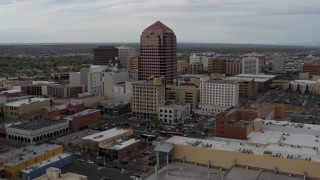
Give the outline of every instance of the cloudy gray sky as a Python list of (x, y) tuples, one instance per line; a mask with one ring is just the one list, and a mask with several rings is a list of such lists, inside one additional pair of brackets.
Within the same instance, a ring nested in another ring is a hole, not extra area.
[(50, 42), (139, 42), (139, 37), (143, 29), (157, 20), (161, 21), (174, 30), (179, 42), (241, 43), (256, 43), (271, 44), (288, 43), (299, 44), (309, 42), (320, 42), (320, 0), (0, 0), (0, 43), (27, 43)]

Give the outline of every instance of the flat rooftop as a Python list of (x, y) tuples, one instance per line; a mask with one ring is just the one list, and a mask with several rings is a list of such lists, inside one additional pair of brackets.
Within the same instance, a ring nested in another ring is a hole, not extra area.
[(181, 74), (183, 75), (178, 75), (178, 77), (183, 78), (197, 78), (209, 76), (206, 74)]
[(83, 87), (80, 85), (65, 85), (53, 84), (48, 86), (49, 87), (53, 87), (62, 89), (67, 88), (72, 88), (79, 87)]
[(153, 80), (148, 80), (150, 81), (146, 80), (141, 80), (139, 81), (133, 82), (132, 85), (139, 85), (154, 86), (161, 86), (165, 85), (163, 84), (161, 82), (159, 83), (155, 83), (157, 84), (153, 83)]
[(57, 82), (51, 81), (32, 81), (32, 85), (36, 85), (47, 84), (54, 84)]
[(320, 82), (320, 80), (315, 81), (317, 80), (293, 80), (295, 81), (290, 81), (291, 84), (315, 84)]
[(66, 144), (76, 142), (74, 141), (79, 141), (80, 143), (80, 139), (89, 135), (95, 134), (100, 132), (96, 130), (85, 129), (85, 130), (78, 131), (61, 137), (57, 138), (54, 140), (52, 141), (55, 143), (62, 143)]
[[(29, 146), (22, 148), (21, 147), (19, 153), (19, 157), (16, 158), (5, 163), (6, 166), (14, 166), (25, 161), (41, 154), (43, 154), (46, 152), (51, 151), (60, 147), (62, 147), (62, 146), (54, 144), (42, 144), (38, 146)], [(8, 153), (10, 153), (9, 151)]]
[(268, 81), (272, 78), (274, 77), (269, 77), (257, 76), (256, 78), (256, 75), (251, 75), (251, 74), (247, 76), (240, 76), (236, 75), (231, 77), (227, 77), (223, 79), (230, 80), (245, 81), (250, 81), (254, 80), (256, 82), (264, 82)]
[[(201, 166), (195, 166), (190, 164), (175, 162), (173, 162), (160, 169), (155, 173), (145, 179), (148, 180), (190, 180), (194, 179), (201, 180), (199, 179), (214, 180), (221, 180), (224, 172), (214, 168), (208, 168)], [(208, 178), (208, 174), (210, 174), (210, 178)]]
[(72, 156), (72, 154), (67, 153), (63, 153), (57, 156), (55, 156), (49, 159), (38, 163), (28, 167), (25, 169), (20, 172), (22, 172), (28, 174), (34, 170), (35, 170), (42, 167), (46, 166), (50, 164), (58, 161), (65, 158)]
[(0, 95), (1, 94), (8, 93), (17, 93), (21, 92), (21, 89), (10, 89), (12, 90), (1, 91)]
[(190, 107), (190, 105), (188, 104), (168, 104), (170, 105), (161, 106), (160, 109), (162, 108), (165, 109), (184, 109), (185, 106), (186, 108), (186, 106)]
[(8, 127), (23, 130), (35, 130), (40, 129), (51, 126), (62, 123), (64, 123), (64, 121), (54, 120), (49, 120), (42, 119), (38, 120), (22, 121), (21, 122), (13, 123), (12, 123), (6, 127)]
[(70, 121), (76, 118), (76, 117), (83, 116), (97, 112), (100, 112), (100, 110), (92, 109), (87, 109), (82, 111), (81, 111), (72, 115), (64, 117), (63, 119)]
[(60, 110), (68, 108), (67, 107), (67, 105), (65, 104), (61, 105), (51, 106), (49, 106), (43, 108), (46, 109), (47, 111)]
[(286, 121), (267, 120), (263, 120), (263, 124), (265, 125), (269, 125), (269, 129), (270, 129), (272, 125), (274, 128), (272, 129), (276, 129), (275, 127), (279, 127), (277, 129), (281, 128), (286, 130), (288, 131), (294, 129), (296, 130), (298, 134), (310, 134), (311, 132), (318, 131), (317, 134), (318, 135), (320, 135), (320, 125), (309, 124), (295, 123), (290, 122)]
[(159, 180), (157, 179), (166, 180), (184, 180), (188, 179), (193, 180), (191, 179), (214, 180), (223, 180), (221, 179), (230, 180), (301, 180), (304, 178), (294, 176), (290, 177), (289, 175), (285, 174), (280, 174), (269, 171), (265, 171), (261, 172), (256, 169), (248, 169), (240, 167), (234, 167), (227, 171), (221, 171), (215, 168), (209, 168), (201, 166), (195, 166), (191, 164), (177, 162), (173, 162), (160, 169), (155, 173), (145, 179), (148, 180)]
[(91, 140), (94, 141), (99, 142), (106, 139), (122, 134), (126, 132), (128, 132), (132, 130), (130, 129), (125, 129), (111, 128), (113, 129), (109, 129), (105, 131), (104, 131), (91, 135), (87, 136), (81, 139), (87, 140)]
[(43, 108), (47, 110), (47, 111), (60, 110), (67, 109), (69, 104), (70, 105), (71, 105), (75, 106), (80, 104), (82, 103), (74, 102), (69, 102), (71, 103), (61, 105), (49, 106)]
[[(83, 175), (76, 174), (74, 173), (68, 172), (66, 173), (61, 175), (61, 179), (66, 180), (73, 180), (78, 179), (76, 180), (80, 179), (78, 180), (83, 179), (88, 179), (88, 177)], [(48, 180), (49, 178), (46, 174), (44, 175), (36, 178), (33, 180)]]
[(271, 79), (277, 77), (277, 75), (273, 75), (257, 74), (240, 74), (233, 76), (235, 77), (248, 78), (263, 79), (268, 78), (266, 79)]
[(27, 105), (34, 102), (40, 102), (50, 100), (46, 98), (29, 98), (27, 99), (22, 99), (15, 101), (6, 103), (5, 105), (8, 106), (18, 107), (23, 105)]
[(119, 150), (120, 150), (131, 145), (140, 141), (140, 140), (132, 138), (132, 139), (127, 140), (119, 142), (115, 142), (115, 145), (112, 146), (108, 149)]
[(239, 82), (236, 80), (209, 80), (204, 83), (214, 83), (229, 84), (235, 84)]
[[(249, 141), (224, 138), (198, 139), (185, 137), (175, 136), (165, 141), (165, 142), (170, 143), (201, 148), (234, 152), (246, 153), (258, 155), (262, 155), (266, 152), (271, 152), (273, 156), (280, 155), (277, 157), (284, 158), (289, 158), (296, 159), (307, 160), (315, 162), (320, 162), (320, 155), (315, 147), (305, 146), (301, 145), (297, 145), (298, 141), (296, 140), (297, 136), (294, 136), (286, 141), (282, 140), (282, 136), (279, 137), (279, 133), (272, 135), (280, 138), (279, 141), (273, 140), (264, 143), (257, 138), (253, 139), (256, 134), (249, 135)], [(317, 149), (320, 145), (318, 142), (315, 142), (313, 145), (317, 145)], [(299, 141), (306, 137), (300, 137)], [(265, 137), (259, 137), (262, 138), (267, 138), (269, 134)], [(315, 139), (311, 139), (311, 141)]]
[(240, 167), (232, 167), (225, 176), (224, 180), (300, 180), (304, 179), (302, 177), (298, 177), (290, 176), (286, 174), (280, 174), (269, 171), (265, 171), (261, 172), (259, 170), (255, 169), (248, 169)]

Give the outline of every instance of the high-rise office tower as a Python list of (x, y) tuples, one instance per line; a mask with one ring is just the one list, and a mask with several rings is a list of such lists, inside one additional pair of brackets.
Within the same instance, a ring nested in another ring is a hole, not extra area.
[(275, 54), (272, 54), (271, 59), (272, 57), (272, 71), (275, 72), (280, 72), (284, 70), (284, 62), (282, 54), (277, 53), (273, 53)]
[(166, 83), (172, 83), (177, 76), (177, 66), (176, 43), (176, 37), (174, 32), (168, 27), (159, 21), (158, 21), (153, 24), (144, 30), (140, 38), (140, 54), (138, 64), (138, 74), (139, 80), (147, 80), (150, 76), (160, 77), (164, 77)]
[(109, 65), (119, 63), (117, 60), (118, 56), (118, 49), (112, 46), (98, 46), (98, 47), (94, 49), (94, 65)]

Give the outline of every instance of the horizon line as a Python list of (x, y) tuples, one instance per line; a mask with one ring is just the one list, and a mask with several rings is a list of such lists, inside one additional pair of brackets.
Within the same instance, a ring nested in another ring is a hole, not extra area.
[[(193, 44), (207, 44), (226, 45), (250, 45), (269, 46), (301, 46), (314, 47), (318, 47), (320, 46), (320, 42), (319, 44), (314, 44), (314, 45), (306, 43), (220, 43), (208, 42), (204, 42), (180, 41), (182, 42), (177, 42), (177, 44), (188, 44), (186, 43)], [(50, 45), (54, 45), (73, 44), (138, 44), (141, 42), (25, 42), (23, 43), (0, 43), (0, 46), (5, 45), (45, 45), (43, 44)]]

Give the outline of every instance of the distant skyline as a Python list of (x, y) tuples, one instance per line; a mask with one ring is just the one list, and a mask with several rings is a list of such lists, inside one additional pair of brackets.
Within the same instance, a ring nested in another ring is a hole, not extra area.
[(139, 42), (142, 31), (158, 19), (176, 32), (178, 42), (220, 43), (255, 44), (295, 44), (320, 45), (320, 22), (320, 0), (314, 0), (239, 0), (124, 0), (7, 0), (0, 0), (0, 43), (41, 43), (114, 42)]

